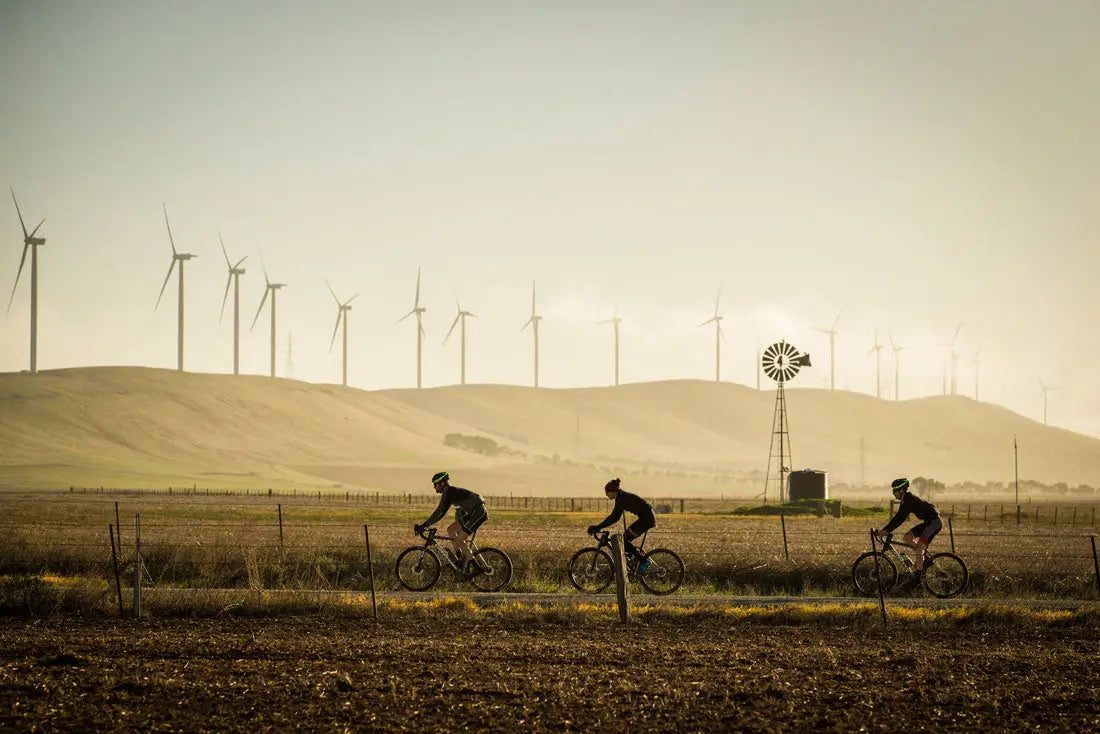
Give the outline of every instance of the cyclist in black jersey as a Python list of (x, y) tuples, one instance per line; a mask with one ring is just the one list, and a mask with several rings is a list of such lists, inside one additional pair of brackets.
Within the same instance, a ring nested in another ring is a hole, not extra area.
[(614, 502), (614, 508), (605, 520), (586, 529), (589, 534), (595, 534), (600, 530), (617, 522), (625, 511), (638, 517), (624, 532), (624, 543), (627, 554), (636, 562), (640, 562), (638, 569), (639, 573), (644, 573), (649, 562), (643, 559), (632, 541), (656, 525), (655, 518), (652, 508), (648, 502), (639, 496), (621, 489), (621, 479), (615, 478), (605, 485), (606, 496)]
[(423, 524), (414, 525), (414, 532), (418, 534), (442, 519), (446, 514), (452, 505), (456, 505), (455, 522), (448, 527), (447, 532), (457, 553), (464, 564), (473, 556), (467, 544), (469, 540), (477, 530), (488, 518), (482, 497), (476, 493), (460, 487), (449, 485), (449, 472), (441, 471), (432, 476), (434, 490), (441, 495), (439, 504)]
[(916, 549), (915, 576), (918, 579), (923, 570), (928, 547), (934, 538), (942, 528), (942, 522), (934, 505), (921, 499), (910, 491), (910, 481), (906, 478), (897, 478), (891, 484), (893, 495), (900, 503), (896, 513), (884, 527), (875, 533), (880, 538), (899, 527), (913, 513), (921, 522), (908, 530), (901, 542)]

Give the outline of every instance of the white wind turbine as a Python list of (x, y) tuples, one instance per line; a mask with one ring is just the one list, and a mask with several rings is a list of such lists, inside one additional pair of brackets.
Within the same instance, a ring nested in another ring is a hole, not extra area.
[(220, 324), (223, 316), (230, 286), (232, 283), (234, 294), (234, 322), (233, 375), (239, 375), (239, 276), (245, 274), (245, 270), (239, 266), (247, 259), (247, 255), (239, 260), (234, 264), (230, 261), (220, 233), (219, 239), (228, 270), (228, 277), (219, 319)]
[(460, 385), (466, 385), (466, 317), (478, 317), (474, 313), (462, 309), (456, 295), (456, 307), (457, 311), (455, 319), (452, 323), (443, 341), (444, 346), (456, 326), (461, 322), (460, 334), (461, 348), (461, 376)]
[(347, 325), (348, 312), (352, 309), (351, 302), (361, 294), (354, 295), (345, 302), (341, 302), (335, 293), (330, 283), (325, 278), (325, 282), (338, 307), (338, 313), (332, 337), (330, 341), (330, 354), (334, 344), (337, 333), (340, 329), (342, 323), (343, 328), (342, 345), (342, 385), (347, 387), (348, 340)]
[(536, 287), (534, 279), (532, 282), (532, 292), (531, 315), (527, 322), (521, 327), (521, 331), (525, 330), (529, 324), (532, 327), (534, 340), (534, 387), (539, 387), (539, 323), (543, 317), (537, 314), (536, 305)]
[(830, 382), (830, 390), (835, 390), (835, 339), (837, 332), (836, 327), (842, 312), (839, 311), (832, 325), (829, 329), (825, 329), (818, 327), (816, 330), (829, 335)]
[(878, 340), (878, 327), (875, 328), (874, 346), (870, 349), (868, 353), (875, 353), (876, 373), (876, 398), (881, 399), (881, 352), (884, 348), (884, 345), (880, 344)]
[(1047, 409), (1048, 405), (1048, 394), (1050, 390), (1058, 389), (1054, 386), (1047, 386), (1040, 379), (1041, 393), (1041, 398), (1043, 402), (1043, 421), (1044, 425), (1048, 425), (1048, 413)]
[(714, 315), (709, 319), (699, 324), (699, 328), (713, 322), (716, 328), (716, 374), (715, 381), (720, 383), (720, 351), (721, 341), (725, 338), (721, 326), (721, 322), (723, 318), (718, 312), (721, 292), (721, 288), (719, 288), (718, 294), (716, 301)]
[(957, 395), (957, 365), (959, 356), (955, 349), (955, 347), (958, 335), (964, 323), (960, 323), (954, 333), (951, 341), (949, 345), (950, 353), (950, 395)]
[(30, 374), (37, 374), (37, 332), (38, 310), (38, 281), (37, 250), (39, 246), (45, 245), (45, 238), (35, 236), (44, 222), (44, 218), (29, 234), (26, 229), (13, 188), (11, 188), (12, 197), (16, 208), (23, 234), (23, 241), (24, 245), (17, 275), (6, 312), (10, 310), (26, 258), (28, 247), (31, 251), (31, 275), (30, 344)]
[(422, 323), (422, 315), (427, 309), (419, 305), (420, 281), (420, 268), (418, 268), (417, 282), (413, 309), (395, 323), (400, 323), (410, 316), (416, 314), (417, 328), (417, 388), (422, 388), (422, 344), (425, 333)]
[(623, 319), (617, 315), (617, 303), (613, 312), (613, 318), (598, 322), (600, 324), (612, 324), (614, 335), (614, 385), (619, 386), (619, 325)]
[(269, 279), (263, 259), (261, 254), (261, 264), (265, 280), (265, 291), (249, 331), (254, 328), (269, 294), (271, 298), (270, 348), (270, 376), (275, 378), (276, 352), (276, 297), (278, 290), (286, 286), (286, 283), (272, 283)]
[(156, 303), (155, 310), (159, 307), (160, 302), (174, 268), (179, 262), (178, 279), (178, 328), (177, 332), (178, 352), (178, 370), (182, 372), (184, 363), (184, 263), (188, 260), (198, 256), (193, 254), (176, 252), (175, 246), (166, 211), (166, 205), (162, 204), (172, 252), (172, 261)]
[(895, 395), (894, 400), (898, 402), (899, 396), (900, 352), (904, 350), (905, 346), (898, 346), (894, 341), (892, 337), (892, 333), (888, 332), (889, 337), (892, 350), (895, 370), (894, 371), (894, 379)]

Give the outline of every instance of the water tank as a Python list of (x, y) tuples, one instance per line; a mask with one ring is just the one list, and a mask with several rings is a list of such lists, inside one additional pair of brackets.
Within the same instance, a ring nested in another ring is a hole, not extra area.
[(827, 472), (806, 469), (791, 472), (788, 479), (788, 497), (791, 502), (804, 499), (828, 499), (828, 489)]

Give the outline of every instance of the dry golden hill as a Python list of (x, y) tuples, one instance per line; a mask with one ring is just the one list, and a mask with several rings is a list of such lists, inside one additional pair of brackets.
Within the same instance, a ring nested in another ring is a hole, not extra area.
[[(37, 487), (80, 486), (334, 487), (428, 492), (427, 476), (441, 467), (453, 471), (457, 482), (491, 494), (572, 494), (597, 491), (608, 474), (630, 474), (634, 486), (655, 495), (678, 496), (723, 492), (748, 496), (761, 490), (771, 437), (775, 394), (735, 384), (679, 381), (625, 385), (617, 388), (543, 389), (497, 385), (370, 391), (262, 377), (199, 374), (135, 367), (111, 367), (0, 374), (0, 485)], [(1019, 436), (1021, 478), (1075, 485), (1100, 483), (1100, 440), (1043, 425), (1002, 408), (960, 397), (936, 397), (891, 403), (855, 393), (790, 388), (788, 406), (795, 467), (828, 470), (831, 482), (885, 483), (894, 475), (929, 476), (942, 481), (1007, 481), (1013, 477), (1013, 435)]]

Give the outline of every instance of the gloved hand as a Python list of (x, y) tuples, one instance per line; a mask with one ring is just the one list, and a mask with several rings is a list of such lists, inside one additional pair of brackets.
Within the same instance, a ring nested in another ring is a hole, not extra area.
[(424, 526), (420, 524), (414, 524), (414, 533), (418, 535), (422, 534), (424, 531)]
[(598, 530), (597, 526), (593, 525), (592, 526), (588, 526), (587, 531), (588, 535), (594, 535)]

